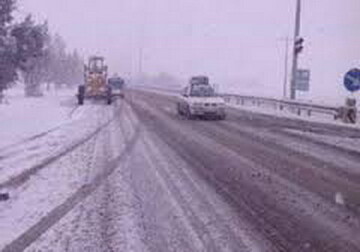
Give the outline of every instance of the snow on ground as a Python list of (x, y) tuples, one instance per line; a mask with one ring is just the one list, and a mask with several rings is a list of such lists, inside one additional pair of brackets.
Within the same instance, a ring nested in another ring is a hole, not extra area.
[[(282, 131), (288, 132), (302, 136), (307, 136), (318, 140), (326, 143), (330, 145), (337, 145), (333, 141), (333, 139), (338, 139), (341, 137), (330, 136), (313, 133), (308, 133), (301, 131), (293, 130), (289, 129), (285, 129), (279, 132), (275, 132), (271, 130), (267, 129), (252, 128), (250, 127), (242, 126), (241, 130), (244, 134), (248, 134), (259, 137), (260, 139), (280, 145), (288, 149), (294, 150), (294, 151), (305, 154), (311, 157), (314, 157), (325, 162), (334, 164), (342, 170), (355, 175), (359, 175), (360, 171), (358, 168), (358, 160), (343, 155), (334, 155), (334, 150), (327, 148), (320, 144), (310, 142), (306, 139), (298, 138), (300, 139), (295, 139), (290, 136), (286, 134), (284, 135)], [(359, 146), (360, 144), (360, 140), (356, 139), (344, 138), (343, 145), (341, 146), (344, 150), (351, 149), (351, 141), (353, 141), (354, 145)], [(237, 124), (233, 122), (230, 122), (226, 124), (233, 128), (237, 127)], [(322, 167), (323, 169), (327, 169), (327, 167)], [(357, 151), (359, 150), (353, 149)]]
[[(105, 128), (88, 141), (32, 176), (28, 181), (10, 191), (11, 199), (0, 204), (0, 250), (11, 251), (91, 251), (159, 251), (166, 249), (170, 251), (208, 251), (213, 250), (236, 251), (272, 251), (267, 249), (268, 243), (262, 235), (219, 195), (216, 189), (204, 180), (183, 157), (160, 137), (150, 132), (139, 120), (126, 103), (120, 112), (116, 107), (92, 104), (87, 104), (74, 112), (71, 120), (56, 130), (19, 147), (6, 148), (4, 153), (10, 153), (10, 157), (0, 160), (0, 166), (6, 162), (8, 169), (10, 163), (21, 164), (20, 159), (25, 163), (29, 163), (29, 156), (17, 155), (17, 151), (28, 155), (32, 152), (45, 156), (58, 151), (57, 146), (63, 146), (78, 141), (111, 118), (116, 118)], [(309, 216), (321, 223), (321, 227), (337, 231), (336, 235), (348, 236), (347, 240), (355, 239), (356, 234), (348, 232), (347, 224), (341, 222), (347, 212), (342, 212), (307, 190), (263, 166), (208, 137), (200, 134), (190, 128), (184, 128), (176, 121), (169, 121), (168, 126), (172, 131), (191, 136), (207, 150), (220, 150), (233, 162), (243, 168), (242, 177), (251, 179), (254, 173), (261, 174), (261, 178), (254, 180), (252, 188), (264, 195), (269, 194), (275, 202), (279, 202), (279, 209), (283, 211), (298, 208), (304, 216)], [(283, 145), (296, 150), (308, 150), (309, 144), (300, 143), (295, 146), (287, 136), (274, 135), (271, 131), (242, 127), (242, 131)], [(165, 114), (148, 109), (151, 113), (166, 122)], [(133, 138), (137, 139), (132, 148), (127, 148), (131, 143)], [(321, 146), (314, 146), (315, 153), (319, 153)], [(142, 107), (150, 107), (145, 102)], [(15, 250), (17, 243), (21, 249)], [(19, 165), (19, 171), (25, 168)], [(354, 171), (356, 164), (351, 164)], [(64, 105), (60, 98), (60, 106)]]
[[(244, 225), (234, 220), (234, 211), (221, 200), (212, 189), (194, 175), (188, 173), (189, 169), (186, 163), (158, 139), (145, 130), (142, 134), (132, 153), (96, 191), (76, 207), (30, 247), (26, 251), (83, 251), (161, 251), (165, 249), (169, 251), (209, 251), (208, 247), (212, 246), (214, 250), (221, 248), (225, 251), (239, 249), (243, 251), (249, 251), (248, 246), (252, 247), (254, 251), (258, 251), (247, 233), (243, 231)], [(130, 138), (131, 134), (125, 134), (133, 129), (136, 119), (123, 120), (121, 129), (124, 135)], [(232, 232), (237, 239), (230, 243), (227, 239), (228, 232)], [(112, 147), (113, 151), (120, 148), (118, 143), (114, 142)], [(216, 211), (216, 218), (211, 215)], [(215, 246), (213, 239), (218, 241)], [(228, 223), (233, 224), (230, 228)]]
[[(47, 214), (50, 210), (58, 206), (59, 202), (63, 202), (73, 191), (78, 189), (86, 179), (91, 170), (93, 160), (90, 154), (94, 152), (92, 145), (96, 143), (92, 141), (86, 146), (81, 148), (78, 152), (71, 155), (50, 166), (43, 170), (38, 174), (34, 175), (30, 181), (19, 188), (10, 190), (10, 200), (6, 202), (2, 202), (0, 206), (0, 251), (4, 246), (12, 241)], [(80, 152), (86, 152), (90, 153), (88, 155), (84, 155)], [(87, 158), (87, 162), (82, 161)]]
[(69, 114), (74, 107), (68, 106), (58, 106), (66, 102), (71, 98), (73, 98), (75, 102), (74, 92), (71, 90), (64, 90), (57, 92), (46, 93), (44, 97), (34, 98), (25, 98), (22, 90), (18, 88), (14, 88), (9, 90), (6, 94), (6, 101), (4, 104), (0, 104), (0, 148), (1, 148), (37, 134), (41, 133), (61, 125), (70, 120)]
[(105, 125), (113, 116), (113, 111), (102, 104), (86, 104), (80, 107), (76, 106), (76, 101), (72, 91), (66, 90), (53, 93), (48, 93), (44, 98), (25, 98), (21, 95), (15, 94), (9, 96), (10, 105), (0, 106), (3, 123), (1, 127), (0, 137), (5, 141), (1, 141), (0, 154), (0, 188), (11, 178), (17, 176), (26, 170), (32, 169), (38, 165), (46, 162), (56, 156), (65, 154), (80, 142), (84, 141), (97, 131), (101, 127)]
[[(0, 188), (3, 183), (27, 170), (47, 162), (53, 158), (55, 158), (60, 155), (64, 155), (80, 142), (85, 141), (98, 131), (98, 129), (107, 123), (110, 119), (112, 113), (106, 113), (110, 111), (102, 111), (101, 106), (87, 107), (85, 106), (79, 110), (87, 110), (84, 116), (78, 118), (70, 123), (63, 123), (62, 126), (46, 134), (21, 144), (16, 144), (0, 150)], [(105, 115), (99, 115), (99, 114), (106, 112)], [(105, 119), (99, 119), (100, 116)]]
[(315, 139), (321, 142), (343, 148), (343, 149), (348, 150), (359, 152), (359, 156), (360, 154), (360, 139), (358, 138), (354, 138), (339, 136), (318, 134), (311, 132), (306, 132), (293, 129), (286, 129), (286, 131), (291, 133), (310, 138)]
[[(138, 218), (133, 201), (129, 184), (124, 179), (123, 173), (127, 170), (129, 156), (124, 154), (124, 158), (112, 175), (100, 185), (92, 194), (77, 198), (68, 213), (61, 211), (53, 210), (51, 205), (45, 206), (45, 211), (50, 211), (49, 215), (53, 212), (58, 212), (58, 222), (34, 242), (26, 251), (145, 251), (138, 235), (138, 226), (134, 221)], [(81, 185), (93, 185), (99, 174), (108, 168), (106, 164), (123, 153), (126, 148), (126, 143), (132, 140), (136, 134), (137, 121), (132, 119), (126, 108), (120, 121), (113, 121), (97, 139), (85, 146), (91, 150), (82, 150), (76, 153), (87, 156), (81, 161), (71, 163), (71, 157), (64, 158), (66, 166), (59, 164), (55, 166), (66, 172), (76, 172), (71, 180), (76, 183), (73, 187), (68, 181), (58, 190), (68, 197), (76, 195)], [(33, 199), (33, 204), (42, 199), (48, 203), (53, 201), (45, 198), (46, 194), (40, 192), (38, 197)], [(50, 195), (56, 196), (56, 190), (50, 186)], [(67, 176), (61, 176), (57, 183), (63, 183)], [(87, 158), (91, 161), (86, 165), (81, 165)], [(65, 198), (60, 198), (57, 203), (64, 202)], [(38, 183), (42, 181), (33, 181)], [(113, 250), (109, 248), (118, 248)]]
[[(107, 160), (106, 147), (115, 136), (117, 140), (119, 135), (113, 136), (109, 136), (109, 131), (105, 127), (97, 134), (93, 135), (93, 131), (114, 117), (114, 107), (101, 104), (89, 104), (82, 107), (76, 117), (81, 116), (70, 123), (63, 125), (57, 130), (43, 137), (30, 142), (30, 145), (38, 145), (38, 155), (45, 157), (51, 154), (57, 156), (57, 149), (51, 149), (51, 145), (47, 145), (46, 142), (53, 143), (62, 148), (77, 141), (85, 136), (94, 136), (55, 162), (48, 164), (45, 169), (41, 169), (29, 178), (29, 180), (19, 186), (13, 187), (5, 188), (10, 194), (10, 200), (1, 203), (0, 208), (0, 250), (4, 249), (6, 245), (19, 238), (21, 234), (28, 231), (27, 239), (31, 239), (32, 235), (36, 235), (38, 231), (29, 231), (30, 227), (35, 227), (34, 230), (39, 230), (46, 229), (47, 222), (43, 225), (35, 226), (52, 213), (61, 216), (67, 213), (61, 210), (61, 208), (69, 198), (77, 194), (84, 185), (91, 184), (101, 171), (98, 167), (102, 167)], [(15, 172), (19, 173), (30, 164), (42, 163), (41, 159), (35, 160), (24, 158), (20, 163), (17, 156), (14, 160), (14, 164), (18, 163), (18, 168)], [(112, 132), (116, 131), (113, 125)], [(108, 126), (114, 124), (113, 120)], [(74, 197), (77, 202), (79, 197)], [(3, 166), (4, 169), (11, 166)], [(0, 159), (0, 164), (4, 164)], [(121, 148), (125, 148), (122, 144)]]
[[(76, 101), (73, 90), (60, 90), (46, 93), (45, 97), (33, 98), (25, 98), (22, 91), (18, 88), (7, 91), (5, 104), (0, 104), (0, 190), (10, 194), (10, 200), (0, 203), (0, 251), (8, 243), (16, 238), (34, 224), (63, 202), (73, 193), (96, 176), (97, 169), (93, 169), (97, 162), (102, 162), (105, 157), (102, 152), (104, 144), (109, 141), (105, 137), (102, 129), (114, 118), (115, 108), (102, 104), (88, 103), (80, 107), (76, 106)], [(19, 185), (12, 183), (14, 177), (20, 176), (31, 170), (36, 171)], [(44, 164), (45, 169), (37, 168)]]

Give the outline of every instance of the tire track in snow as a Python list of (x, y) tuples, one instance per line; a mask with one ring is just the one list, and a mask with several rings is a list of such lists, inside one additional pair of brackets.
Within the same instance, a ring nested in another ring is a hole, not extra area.
[[(18, 149), (10, 150), (12, 149), (32, 142), (35, 140), (45, 137), (54, 132), (64, 127), (64, 126), (72, 124), (74, 122), (70, 122), (64, 123), (56, 126), (44, 131), (31, 136), (20, 140), (14, 143), (4, 146), (0, 148), (0, 161), (14, 156), (15, 155), (22, 152)], [(77, 110), (78, 110), (79, 106), (77, 106), (71, 110), (68, 115), (71, 120), (73, 115)], [(84, 111), (85, 113), (88, 109)]]
[(27, 230), (16, 239), (9, 244), (4, 247), (3, 252), (23, 251), (35, 241), (43, 234), (54, 225), (68, 213), (76, 206), (94, 192), (117, 168), (119, 163), (129, 156), (129, 155), (135, 147), (141, 133), (141, 129), (139, 125), (136, 130), (135, 134), (130, 140), (122, 153), (116, 158), (109, 162), (107, 166), (102, 173), (98, 175), (89, 183), (84, 185), (71, 196), (67, 200), (57, 207), (50, 212), (44, 217), (34, 225)]
[[(61, 158), (65, 156), (74, 151), (84, 144), (85, 144), (98, 135), (104, 129), (113, 122), (117, 118), (114, 116), (106, 122), (95, 129), (94, 131), (75, 143), (71, 143), (70, 145), (59, 151), (55, 154), (45, 158), (40, 162), (36, 164), (17, 175), (11, 177), (3, 182), (0, 183), (0, 190), (3, 190), (7, 188), (14, 188), (19, 186), (29, 180), (31, 176), (35, 174), (49, 165), (57, 161)], [(122, 104), (116, 108), (118, 109), (113, 113), (118, 113), (120, 114), (123, 108)]]
[(17, 187), (21, 185), (27, 181), (31, 176), (35, 174), (42, 169), (55, 162), (61, 158), (72, 152), (95, 137), (97, 135), (113, 121), (113, 119), (111, 119), (103, 125), (98, 128), (93, 132), (84, 138), (68, 147), (64, 149), (56, 154), (52, 156), (47, 158), (40, 163), (31, 167), (20, 174), (13, 177), (0, 184), (0, 190), (10, 187)]
[[(10, 149), (15, 147), (20, 146), (26, 143), (28, 143), (45, 136), (57, 130), (63, 126), (64, 125), (60, 125), (46, 131), (39, 133), (28, 138), (24, 139), (20, 141), (6, 146), (0, 149), (0, 153), (2, 153), (6, 152)], [(8, 158), (20, 152), (19, 150), (14, 150), (4, 154), (0, 154), (0, 160), (2, 160), (6, 158)]]
[[(174, 153), (170, 153), (171, 147), (162, 142), (158, 138), (155, 142), (150, 141), (150, 136), (143, 140), (146, 150), (144, 153), (149, 163), (154, 162), (152, 166), (153, 172), (162, 185), (171, 196), (175, 202), (176, 207), (180, 210), (192, 235), (197, 238), (197, 242), (200, 243), (195, 251), (260, 251), (258, 244), (255, 244), (243, 230), (239, 232), (239, 227), (231, 226), (232, 222), (237, 222), (236, 220), (228, 221), (234, 216), (222, 205), (214, 205), (215, 196), (210, 188), (201, 188), (203, 182), (194, 174), (190, 172), (183, 162), (180, 166), (178, 158)], [(170, 159), (164, 160), (162, 156), (163, 154)], [(165, 150), (158, 149), (161, 145)]]

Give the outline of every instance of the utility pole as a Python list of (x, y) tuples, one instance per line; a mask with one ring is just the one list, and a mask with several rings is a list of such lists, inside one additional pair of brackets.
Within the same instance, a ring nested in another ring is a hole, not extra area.
[(290, 97), (292, 99), (296, 99), (296, 78), (298, 67), (298, 60), (299, 52), (297, 48), (297, 42), (300, 37), (301, 19), (301, 0), (297, 0), (296, 13), (295, 25), (294, 42), (293, 57), (292, 68), (291, 81), (291, 85), (290, 92), (291, 90)]
[(285, 98), (287, 97), (287, 93), (288, 75), (288, 67), (289, 49), (289, 37), (286, 37), (285, 42), (285, 56), (284, 71), (284, 75), (283, 92), (283, 98)]

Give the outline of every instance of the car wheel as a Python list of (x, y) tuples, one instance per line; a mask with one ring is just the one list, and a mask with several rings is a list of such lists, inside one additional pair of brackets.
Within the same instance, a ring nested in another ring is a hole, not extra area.
[(106, 101), (107, 105), (111, 105), (112, 103), (113, 98), (112, 93), (112, 89), (110, 88), (109, 87), (106, 93)]
[(178, 115), (183, 115), (183, 113), (180, 107), (180, 105), (178, 102), (177, 107), (177, 111)]
[(85, 94), (85, 86), (82, 85), (78, 87), (78, 96), (77, 94), (78, 100), (78, 105), (82, 105), (84, 104)]

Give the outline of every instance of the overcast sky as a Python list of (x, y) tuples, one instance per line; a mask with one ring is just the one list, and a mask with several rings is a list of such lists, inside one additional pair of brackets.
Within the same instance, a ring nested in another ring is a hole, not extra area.
[[(184, 78), (197, 74), (207, 74), (225, 89), (245, 93), (252, 93), (274, 95), (281, 95), (284, 72), (285, 37), (293, 35), (295, 0), (61, 0), (18, 0), (21, 14), (32, 13), (40, 20), (48, 20), (52, 29), (62, 35), (70, 48), (78, 48), (84, 55), (101, 54), (107, 57), (111, 70), (120, 74), (129, 76), (137, 73), (139, 69), (140, 47), (143, 47), (144, 57), (143, 70), (148, 73), (168, 72)], [(359, 67), (360, 51), (360, 0), (303, 0), (302, 33), (305, 38), (305, 50), (301, 58), (300, 67), (310, 68), (312, 72), (311, 91), (309, 97), (313, 99), (330, 97), (331, 99), (342, 98), (346, 95), (342, 86), (343, 75), (350, 67)]]

